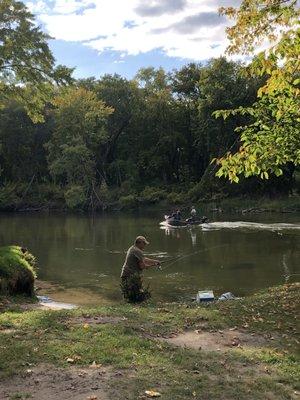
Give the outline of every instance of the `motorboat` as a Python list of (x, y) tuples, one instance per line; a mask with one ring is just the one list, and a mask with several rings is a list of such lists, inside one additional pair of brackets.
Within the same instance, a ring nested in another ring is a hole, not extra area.
[(165, 225), (169, 227), (187, 227), (195, 225), (199, 225), (210, 222), (209, 221), (208, 218), (204, 216), (199, 219), (200, 218), (190, 218), (183, 220), (185, 219), (179, 219), (173, 216), (171, 216), (165, 215), (165, 221), (160, 225)]

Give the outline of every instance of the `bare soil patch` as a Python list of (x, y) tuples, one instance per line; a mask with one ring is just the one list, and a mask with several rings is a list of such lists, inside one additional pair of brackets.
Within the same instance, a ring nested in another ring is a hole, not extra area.
[(60, 399), (67, 400), (105, 400), (109, 399), (108, 390), (108, 384), (110, 380), (123, 373), (109, 370), (102, 367), (94, 368), (81, 368), (73, 366), (66, 369), (58, 368), (48, 365), (41, 365), (28, 370), (21, 374), (0, 382), (0, 400), (15, 398), (21, 399), (56, 400)]
[[(61, 310), (67, 310), (75, 308), (77, 306), (71, 305), (73, 304), (54, 302), (56, 301), (51, 301), (48, 303), (41, 302), (33, 303), (28, 303), (18, 304), (17, 307), (21, 309), (23, 311), (44, 310), (52, 310), (56, 311)], [(13, 304), (12, 308), (16, 308)], [(11, 308), (11, 307), (8, 307), (8, 309)]]
[(213, 332), (205, 331), (193, 331), (185, 332), (174, 337), (160, 339), (173, 345), (181, 347), (186, 347), (206, 351), (226, 351), (231, 348), (254, 347), (261, 347), (270, 344), (270, 339), (260, 335), (247, 333), (239, 330), (232, 330), (228, 329), (226, 330)]
[(77, 317), (71, 318), (67, 320), (67, 323), (73, 325), (73, 324), (77, 325), (78, 324), (89, 325), (110, 324), (116, 324), (120, 322), (124, 322), (128, 319), (124, 317), (119, 317), (99, 316), (95, 316), (93, 317)]

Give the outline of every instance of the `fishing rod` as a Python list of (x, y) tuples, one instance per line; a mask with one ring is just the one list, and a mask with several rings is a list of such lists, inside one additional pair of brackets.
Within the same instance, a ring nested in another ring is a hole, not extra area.
[(163, 268), (160, 266), (158, 269), (162, 271), (176, 263), (178, 261), (192, 256), (198, 254), (211, 250), (224, 247), (228, 245), (226, 244), (222, 245), (220, 245), (211, 247), (201, 250), (185, 255), (177, 257), (176, 257), (175, 261), (174, 259), (163, 261), (162, 260), (161, 264), (168, 264), (167, 266)]

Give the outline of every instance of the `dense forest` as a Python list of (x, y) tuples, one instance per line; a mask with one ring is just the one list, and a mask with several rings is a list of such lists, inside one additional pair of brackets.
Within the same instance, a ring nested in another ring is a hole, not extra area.
[[(282, 135), (286, 135), (290, 123), (290, 136), (297, 144), (299, 133), (294, 116), (298, 106), (293, 104), (293, 114), (277, 110), (278, 104), (264, 99), (257, 101), (257, 93), (263, 85), (270, 86), (270, 72), (255, 73), (243, 64), (221, 57), (202, 64), (190, 63), (180, 69), (169, 72), (151, 67), (141, 69), (131, 81), (118, 75), (105, 75), (98, 79), (93, 77), (79, 80), (72, 79), (72, 71), (62, 66), (54, 67), (55, 61), (46, 44), (47, 36), (34, 27), (34, 18), (19, 1), (5, 0), (0, 9), (3, 26), (0, 32), (2, 40), (0, 59), (0, 210), (55, 208), (82, 209), (133, 208), (141, 204), (154, 203), (164, 199), (170, 204), (183, 204), (205, 199), (217, 199), (233, 196), (270, 196), (287, 195), (297, 192), (296, 167), (299, 156), (292, 141), (281, 145)], [(243, 111), (222, 119), (215, 114), (219, 110), (233, 110), (238, 108)], [(254, 137), (271, 142), (249, 147), (249, 132)], [(269, 160), (271, 154), (268, 149), (275, 139), (278, 143), (275, 155), (279, 161)], [(276, 107), (276, 117), (272, 123), (266, 110)], [(236, 129), (246, 125), (243, 142), (247, 147), (241, 146), (241, 136)], [(214, 159), (223, 159), (223, 172), (217, 177), (218, 165)], [(278, 94), (278, 99), (285, 99), (281, 93), (288, 93), (285, 87)], [(277, 136), (273, 140), (269, 123)], [(260, 158), (256, 156), (262, 148), (264, 152)], [(281, 147), (286, 153), (277, 155)], [(237, 153), (237, 158), (231, 157), (230, 152)], [(300, 84), (295, 79), (293, 89)], [(259, 127), (260, 136), (253, 133)], [(278, 170), (277, 163), (282, 164), (282, 169)], [(294, 79), (296, 71), (289, 75)], [(296, 99), (293, 91), (290, 98)], [(292, 101), (286, 96), (289, 106)], [(252, 147), (254, 155), (248, 152)], [(290, 120), (283, 120), (288, 115)]]
[(190, 64), (171, 73), (150, 68), (140, 70), (134, 79), (128, 80), (117, 75), (106, 75), (99, 79), (92, 78), (76, 81), (73, 85), (57, 89), (53, 102), (47, 105), (44, 112), (44, 122), (34, 124), (18, 101), (7, 101), (1, 112), (0, 125), (1, 152), (0, 156), (1, 174), (0, 205), (3, 210), (30, 207), (102, 208), (119, 203), (123, 207), (133, 207), (138, 203), (153, 203), (165, 198), (172, 204), (183, 203), (189, 200), (216, 198), (231, 195), (265, 195), (288, 194), (294, 187), (293, 166), (287, 167), (284, 176), (263, 181), (258, 178), (247, 178), (239, 185), (228, 183), (225, 179), (215, 178), (216, 168), (210, 161), (215, 157), (222, 157), (227, 151), (239, 146), (238, 136), (233, 130), (245, 122), (245, 117), (238, 116), (225, 120), (215, 118), (212, 114), (215, 110), (251, 105), (255, 100), (262, 79), (247, 75), (241, 64), (221, 58), (212, 60), (206, 65)]

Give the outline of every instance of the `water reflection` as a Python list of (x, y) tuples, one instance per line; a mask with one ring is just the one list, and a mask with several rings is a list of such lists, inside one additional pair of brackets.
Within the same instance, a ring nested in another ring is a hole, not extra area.
[(195, 247), (197, 243), (197, 234), (195, 229), (192, 228), (188, 231), (190, 231), (191, 238), (193, 247)]
[(167, 236), (171, 236), (177, 239), (180, 239), (180, 230), (178, 229), (167, 226), (163, 226), (159, 229), (165, 230), (164, 231), (166, 235)]
[[(165, 232), (166, 236), (171, 236), (177, 239), (180, 239), (180, 229), (167, 226), (161, 226), (160, 230), (161, 229)], [(197, 242), (197, 233), (196, 228), (183, 228), (190, 234), (192, 246), (196, 246)]]

